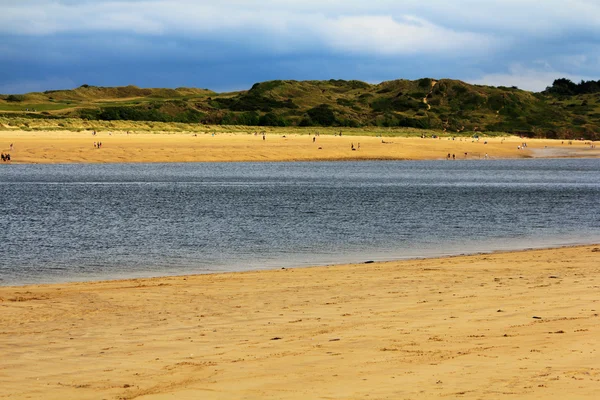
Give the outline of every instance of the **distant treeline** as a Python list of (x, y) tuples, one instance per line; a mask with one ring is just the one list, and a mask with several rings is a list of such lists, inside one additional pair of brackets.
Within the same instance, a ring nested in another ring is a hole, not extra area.
[(172, 122), (189, 123), (201, 123), (205, 116), (205, 114), (190, 108), (180, 108), (175, 105), (176, 101), (171, 103), (175, 112), (166, 112), (162, 104), (152, 104), (141, 106), (117, 106), (105, 107), (98, 109), (82, 109), (78, 111), (81, 119), (92, 120), (117, 121), (121, 120), (140, 121)]
[(592, 81), (594, 80), (586, 81), (582, 80), (579, 84), (577, 84), (566, 78), (555, 79), (552, 86), (545, 88), (547, 89), (543, 92), (548, 94), (563, 95), (569, 95), (591, 94), (600, 92), (600, 81)]
[(120, 120), (191, 123), (200, 123), (210, 125), (234, 125), (283, 127), (287, 126), (316, 127), (320, 126), (329, 127), (333, 126), (346, 127), (378, 126), (383, 127), (408, 127), (424, 129), (435, 128), (442, 128), (441, 123), (436, 119), (424, 117), (410, 117), (387, 113), (368, 119), (360, 121), (348, 118), (338, 118), (329, 105), (323, 104), (310, 109), (302, 116), (283, 116), (270, 111), (262, 114), (256, 111), (234, 112), (227, 110), (220, 110), (209, 112), (202, 112), (189, 108), (166, 112), (163, 107), (151, 106), (113, 106), (96, 109), (85, 108), (77, 111), (79, 117), (86, 120), (120, 121)]

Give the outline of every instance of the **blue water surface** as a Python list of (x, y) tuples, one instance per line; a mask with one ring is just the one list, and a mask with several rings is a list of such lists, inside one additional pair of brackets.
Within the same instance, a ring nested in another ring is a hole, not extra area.
[(600, 242), (600, 159), (548, 159), (528, 160), (252, 163), (89, 164), (41, 165), (1, 165), (0, 228), (0, 285), (231, 271), (395, 259)]

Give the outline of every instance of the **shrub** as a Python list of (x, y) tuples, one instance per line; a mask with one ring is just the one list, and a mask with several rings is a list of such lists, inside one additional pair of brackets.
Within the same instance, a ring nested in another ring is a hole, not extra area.
[(278, 109), (283, 108), (294, 109), (299, 107), (290, 99), (285, 100), (287, 101), (280, 101), (262, 96), (259, 92), (253, 91), (248, 92), (248, 93), (235, 98), (218, 98), (213, 100), (210, 104), (218, 108), (224, 109), (228, 108), (232, 111), (258, 111), (269, 112), (273, 109)]
[(260, 117), (258, 123), (259, 126), (286, 126), (288, 125), (286, 120), (280, 116), (277, 115), (273, 113), (266, 113), (266, 114)]
[(335, 124), (336, 120), (335, 116), (333, 112), (329, 106), (325, 104), (322, 104), (318, 106), (308, 110), (307, 112), (313, 122), (320, 125), (325, 126), (331, 126)]
[(354, 101), (345, 99), (343, 98), (338, 98), (336, 101), (337, 104), (343, 106), (350, 107), (354, 105)]
[(429, 78), (422, 78), (417, 81), (419, 87), (422, 88), (431, 88), (431, 86), (432, 80)]
[(6, 96), (6, 101), (9, 102), (21, 102), (25, 99), (23, 95), (11, 95), (13, 94)]
[(298, 126), (305, 127), (309, 127), (314, 125), (310, 117), (303, 117), (298, 124)]

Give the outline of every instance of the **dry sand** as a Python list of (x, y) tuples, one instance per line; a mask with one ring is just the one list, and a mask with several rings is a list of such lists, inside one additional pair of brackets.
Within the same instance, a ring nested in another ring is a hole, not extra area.
[(0, 288), (0, 398), (71, 399), (397, 399), (461, 398), (466, 399), (597, 399), (600, 392), (600, 249), (597, 245), (567, 248), (408, 261), (164, 278)]
[[(497, 138), (483, 138), (475, 142), (471, 138), (441, 139), (427, 139), (398, 137), (388, 138), (360, 136), (340, 136), (320, 135), (313, 144), (312, 136), (291, 134), (267, 134), (265, 141), (260, 135), (218, 133), (214, 137), (210, 134), (172, 133), (143, 133), (127, 134), (123, 132), (99, 132), (95, 137), (89, 132), (70, 132), (50, 131), (46, 132), (0, 131), (0, 150), (11, 153), (12, 163), (88, 163), (111, 162), (180, 162), (203, 161), (296, 161), (319, 160), (358, 160), (445, 159), (448, 153), (455, 154), (457, 159), (483, 159), (487, 153), (490, 159), (555, 156), (600, 157), (600, 149), (591, 149), (582, 142), (569, 143), (556, 140), (524, 140), (517, 137)], [(524, 141), (529, 144), (523, 151), (516, 148)], [(103, 146), (99, 149), (94, 147), (94, 142), (101, 142)], [(352, 144), (357, 148), (360, 142), (360, 149), (351, 151)], [(10, 152), (9, 147), (12, 142), (14, 149)], [(551, 149), (558, 149), (554, 154)]]

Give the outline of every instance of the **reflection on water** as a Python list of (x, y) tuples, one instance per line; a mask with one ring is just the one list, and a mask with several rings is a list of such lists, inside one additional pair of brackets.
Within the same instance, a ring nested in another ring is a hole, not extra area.
[(597, 203), (600, 198), (600, 160), (570, 160), (371, 162), (130, 164), (80, 165), (11, 165), (0, 168), (2, 188), (0, 224), (0, 284), (11, 284), (256, 269), (452, 254), (483, 251), (600, 242), (600, 223)]

